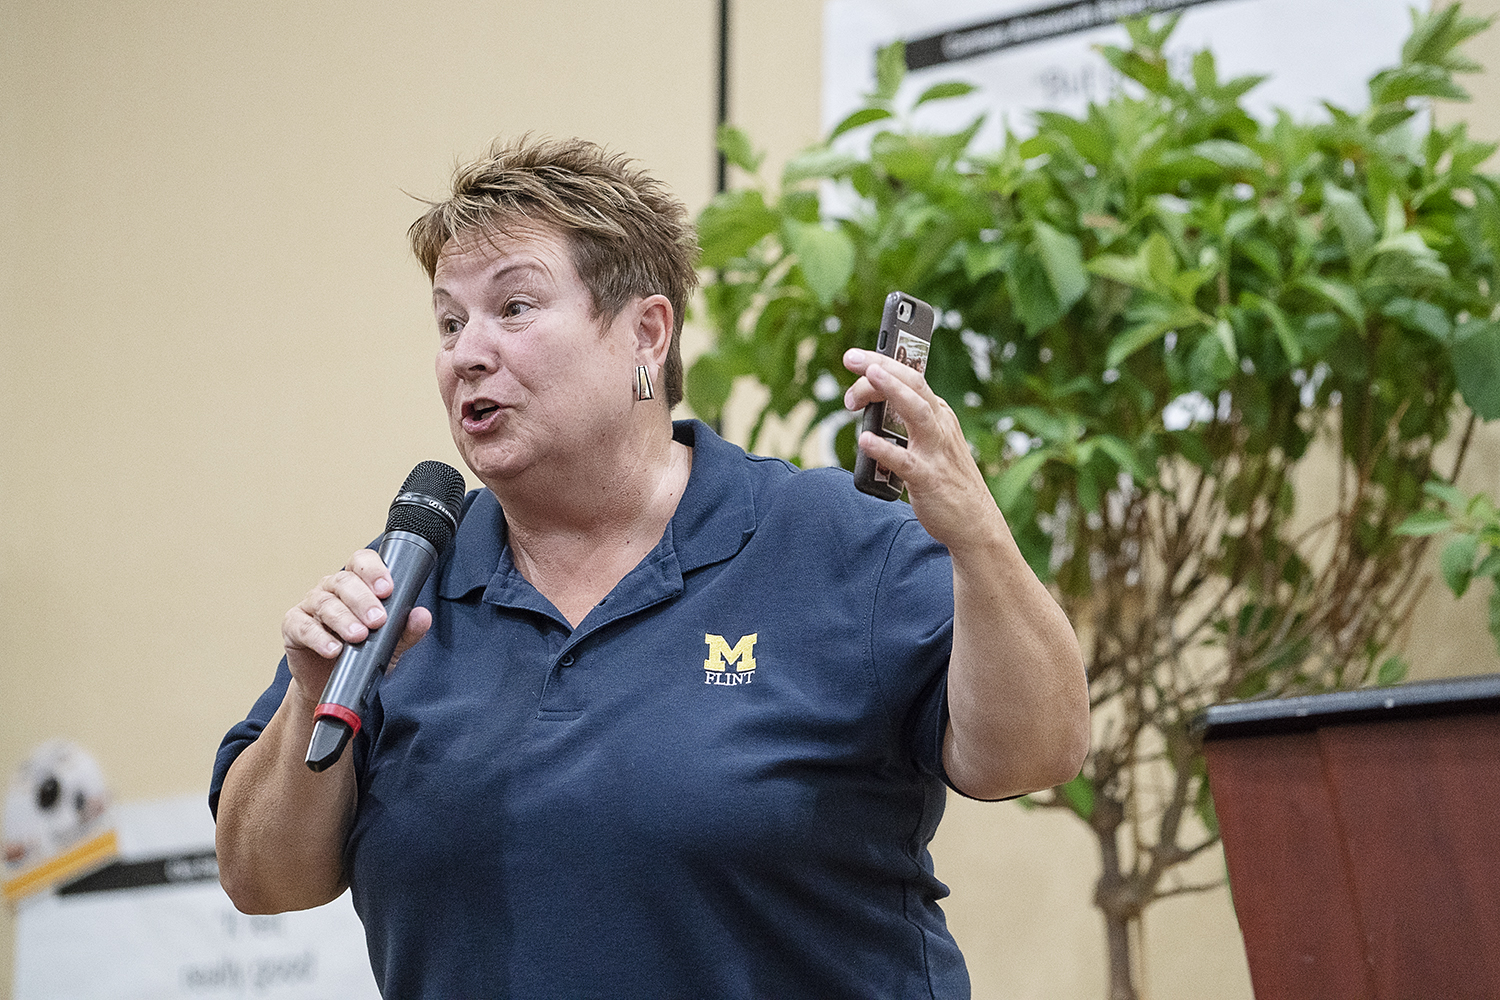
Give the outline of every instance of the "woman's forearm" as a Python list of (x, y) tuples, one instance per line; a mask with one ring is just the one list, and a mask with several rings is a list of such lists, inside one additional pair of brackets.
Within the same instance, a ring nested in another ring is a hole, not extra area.
[(1071, 780), (1080, 770), (1089, 745), (1088, 691), (1079, 646), (1071, 625), (1053, 598), (1031, 571), (1001, 519), (971, 533), (962, 544), (949, 547), (954, 561), (955, 606), (954, 643), (948, 678), (949, 726), (945, 737), (944, 758), (949, 777), (959, 789), (976, 798), (997, 799), (1035, 791)]
[(259, 737), (239, 755), (225, 777), (217, 809), (216, 844), (221, 883), (237, 908), (246, 913), (270, 913), (309, 908), (336, 899), (348, 884), (342, 865), (344, 846), (353, 818), (357, 794), (351, 752), (322, 773), (314, 773), (303, 761), (312, 731), (315, 700), (307, 698), (294, 678), (280, 706)]

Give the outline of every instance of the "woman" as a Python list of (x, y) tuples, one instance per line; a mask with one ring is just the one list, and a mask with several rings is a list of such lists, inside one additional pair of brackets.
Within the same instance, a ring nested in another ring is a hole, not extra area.
[(342, 646), (381, 626), (392, 580), (373, 550), (360, 550), (284, 617), (285, 658), (273, 684), (220, 749), (212, 791), (222, 883), (241, 910), (268, 913), (322, 904), (351, 886), (384, 996), (967, 997), (967, 973), (943, 921), (927, 846), (942, 810), (944, 787), (991, 800), (1051, 786), (1076, 775), (1087, 746), (1087, 696), (1079, 651), (1068, 622), (1020, 556), (950, 410), (913, 370), (866, 351), (849, 352), (851, 410), (883, 398), (911, 429), (906, 450), (865, 433), (859, 445), (907, 481), (911, 507), (859, 495), (847, 474), (747, 456), (700, 423), (670, 421), (681, 391), (680, 329), (694, 278), (694, 239), (683, 208), (658, 183), (589, 143), (502, 145), (456, 174), (453, 194), (412, 226), (412, 245), (433, 281), (438, 385), (457, 447), (484, 488), (468, 495), (461, 526), (404, 627), (401, 663), (386, 676), (349, 755), (321, 774), (303, 765), (317, 699)]

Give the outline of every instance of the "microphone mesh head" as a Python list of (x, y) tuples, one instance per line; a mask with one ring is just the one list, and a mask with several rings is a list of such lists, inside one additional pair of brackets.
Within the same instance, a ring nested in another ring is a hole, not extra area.
[(464, 476), (452, 467), (437, 461), (425, 461), (418, 464), (408, 476), (389, 510), (386, 531), (401, 530), (419, 535), (441, 552), (453, 538), (465, 492)]

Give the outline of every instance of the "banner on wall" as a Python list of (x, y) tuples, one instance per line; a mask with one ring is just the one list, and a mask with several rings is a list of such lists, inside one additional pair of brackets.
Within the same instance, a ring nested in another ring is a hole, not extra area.
[(113, 859), (85, 875), (28, 894), (17, 901), (14, 1000), (134, 1000), (162, 1000), (251, 997), (272, 1000), (378, 1000), (362, 930), (347, 893), (326, 907), (265, 917), (239, 914), (220, 886), (213, 844), (213, 823), (202, 795), (151, 802), (115, 804), (112, 810), (117, 851)]
[(910, 98), (935, 83), (959, 79), (978, 86), (976, 94), (921, 107), (915, 122), (925, 128), (957, 130), (987, 111), (989, 118), (976, 143), (997, 146), (1006, 127), (1022, 135), (1031, 130), (1030, 112), (1045, 109), (1077, 114), (1121, 85), (1121, 79), (1094, 49), (1101, 44), (1128, 44), (1119, 18), (1156, 12), (1182, 14), (1168, 49), (1168, 59), (1185, 61), (1205, 47), (1214, 52), (1221, 80), (1249, 74), (1269, 77), (1245, 99), (1250, 112), (1266, 116), (1278, 106), (1301, 118), (1322, 114), (1322, 100), (1357, 112), (1367, 104), (1366, 81), (1375, 71), (1395, 63), (1411, 25), (1411, 7), (1427, 8), (1423, 0), (1067, 0), (827, 0), (824, 11), (824, 71), (822, 116), (825, 132), (861, 105), (873, 86), (876, 49), (899, 39), (907, 43), (908, 79), (903, 93)]

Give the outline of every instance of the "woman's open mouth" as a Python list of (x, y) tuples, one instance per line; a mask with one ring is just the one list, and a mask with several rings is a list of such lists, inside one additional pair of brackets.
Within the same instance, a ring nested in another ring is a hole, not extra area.
[(485, 432), (492, 426), (501, 408), (500, 404), (488, 399), (476, 399), (464, 403), (461, 412), (461, 419), (465, 431), (472, 434)]

